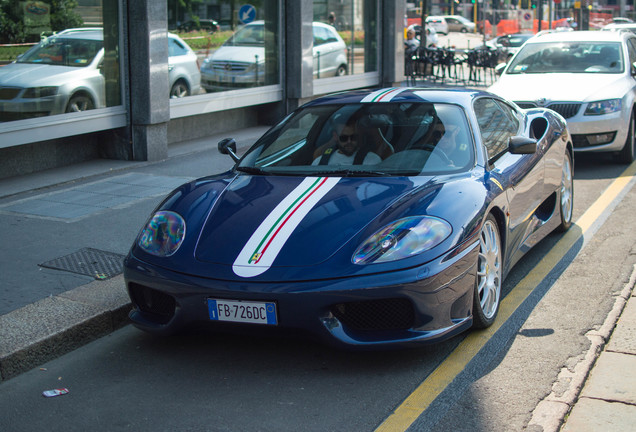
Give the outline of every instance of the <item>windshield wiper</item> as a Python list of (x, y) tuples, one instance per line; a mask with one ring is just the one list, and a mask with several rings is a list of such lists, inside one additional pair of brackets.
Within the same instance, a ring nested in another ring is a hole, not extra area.
[(327, 170), (315, 172), (312, 172), (313, 175), (326, 175), (348, 177), (367, 176), (382, 177), (386, 176), (390, 176), (391, 174), (384, 172), (380, 171), (368, 170), (359, 170), (344, 169), (340, 170)]
[(260, 168), (255, 167), (243, 166), (239, 166), (235, 169), (241, 172), (258, 175), (270, 175), (270, 173)]

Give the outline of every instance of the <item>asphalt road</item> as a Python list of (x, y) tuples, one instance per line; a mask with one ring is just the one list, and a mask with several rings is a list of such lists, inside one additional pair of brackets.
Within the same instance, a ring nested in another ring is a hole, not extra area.
[[(370, 431), (382, 427), (384, 421), (405, 409), (416, 416), (393, 430), (519, 431), (527, 426), (538, 403), (554, 389), (566, 392), (570, 383), (558, 374), (573, 369), (590, 345), (584, 334), (602, 324), (635, 263), (636, 195), (631, 184), (622, 195), (595, 218), (590, 229), (543, 274), (546, 264), (542, 259), (557, 249), (561, 235), (552, 235), (539, 244), (513, 270), (504, 284), (505, 301), (514, 298), (527, 279), (533, 281), (529, 296), (500, 323), (500, 329), (492, 334), (467, 334), (437, 345), (405, 351), (354, 353), (339, 351), (302, 339), (221, 335), (200, 331), (169, 338), (151, 337), (129, 326), (37, 368), (0, 384), (0, 430), (15, 431), (57, 430), (214, 431)], [(94, 230), (92, 246), (123, 253), (159, 197), (152, 197), (106, 213), (88, 226), (51, 221), (52, 229), (33, 237), (33, 249), (51, 254), (56, 236), (73, 235), (73, 230)], [(591, 209), (607, 207), (596, 201), (627, 168), (598, 156), (577, 156), (575, 162), (575, 221)], [(133, 171), (181, 177), (187, 165), (189, 177), (203, 175), (232, 165), (211, 150), (182, 156), (177, 164), (152, 164)], [(439, 394), (431, 403), (404, 408), (416, 389)], [(71, 393), (53, 398), (42, 398), (42, 391), (66, 386)], [(473, 338), (482, 339), (483, 347), (474, 353), (465, 344)], [(452, 364), (464, 362), (460, 374), (452, 374)], [(31, 222), (27, 218), (13, 223), (22, 229)]]

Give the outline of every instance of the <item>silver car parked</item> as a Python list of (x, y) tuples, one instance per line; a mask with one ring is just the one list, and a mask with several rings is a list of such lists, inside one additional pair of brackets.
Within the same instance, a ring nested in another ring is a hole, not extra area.
[[(103, 33), (101, 28), (80, 28), (65, 30), (45, 39), (27, 51), (14, 62), (0, 68), (0, 121), (9, 121), (82, 111), (109, 106), (114, 103), (107, 103), (105, 93), (105, 79), (102, 69), (104, 65)], [(196, 54), (177, 35), (169, 34), (169, 63), (170, 97), (179, 97), (200, 92), (200, 74)]]
[(547, 107), (561, 114), (566, 120), (573, 139), (574, 150), (578, 152), (613, 152), (622, 163), (631, 163), (635, 157), (636, 99), (636, 36), (630, 32), (571, 31), (541, 34), (527, 40), (508, 64), (496, 83), (490, 87), (490, 91), (513, 101), (522, 108)]
[[(202, 80), (202, 87), (207, 91), (216, 91), (264, 85), (266, 81), (265, 44), (265, 28), (264, 21), (255, 21), (242, 27), (209, 57), (205, 59), (201, 68)], [(333, 26), (317, 22), (313, 22), (313, 60), (314, 78), (320, 78), (345, 75), (348, 69), (346, 45)]]

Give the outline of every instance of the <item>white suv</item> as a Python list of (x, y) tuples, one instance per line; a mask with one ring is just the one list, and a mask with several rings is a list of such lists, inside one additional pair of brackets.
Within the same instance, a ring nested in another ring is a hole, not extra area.
[(636, 98), (636, 36), (629, 32), (578, 31), (574, 32), (557, 32), (538, 35), (528, 40), (506, 66), (501, 76), (488, 90), (514, 102), (522, 108), (547, 107), (561, 114), (566, 120), (573, 139), (575, 151), (584, 152), (614, 152), (621, 162), (630, 163), (634, 160), (635, 148), (634, 138)]

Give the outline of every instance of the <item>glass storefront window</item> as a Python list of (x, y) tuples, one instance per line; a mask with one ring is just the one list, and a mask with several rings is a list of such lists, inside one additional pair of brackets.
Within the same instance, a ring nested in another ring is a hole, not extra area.
[[(376, 0), (314, 0), (314, 78), (322, 78), (334, 76), (361, 74), (378, 70), (378, 6)], [(338, 39), (344, 42), (344, 46), (338, 43), (333, 41), (325, 47), (323, 41), (317, 33), (317, 23), (323, 23), (336, 30)], [(333, 69), (336, 62), (340, 64), (337, 68)], [(338, 59), (344, 58), (344, 63)]]
[[(19, 2), (2, 2), (0, 18), (0, 59), (11, 62), (0, 67), (0, 118), (2, 122), (63, 114), (121, 105), (121, 82), (120, 77), (118, 0), (80, 0), (76, 3), (69, 1), (41, 1)], [(106, 33), (103, 28), (110, 29)]]
[(200, 90), (190, 94), (200, 94), (280, 84), (279, 0), (255, 0), (240, 5), (232, 0), (203, 0), (197, 3), (191, 2), (186, 8), (180, 0), (168, 0), (168, 26), (171, 32), (180, 36), (195, 52), (200, 65)]

